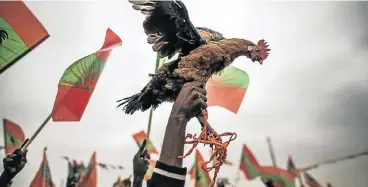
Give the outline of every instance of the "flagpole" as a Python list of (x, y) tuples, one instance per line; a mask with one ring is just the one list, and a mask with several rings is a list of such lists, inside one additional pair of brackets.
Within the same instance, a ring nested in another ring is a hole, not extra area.
[(271, 141), (270, 137), (267, 137), (267, 141), (270, 154), (273, 166), (276, 167), (277, 165), (277, 164), (274, 151)]
[[(146, 137), (146, 141), (148, 142), (151, 130), (152, 118), (153, 112), (153, 108), (151, 107), (150, 109), (148, 123)], [(160, 58), (159, 58), (157, 54), (156, 59), (155, 72), (156, 74), (157, 70), (159, 67)], [(147, 146), (149, 144), (146, 144), (146, 148)]]
[(45, 126), (48, 123), (52, 116), (52, 113), (50, 113), (43, 122), (38, 128), (32, 136), (26, 143), (21, 150), (23, 153), (26, 149), (27, 150), (28, 147), (38, 135)]

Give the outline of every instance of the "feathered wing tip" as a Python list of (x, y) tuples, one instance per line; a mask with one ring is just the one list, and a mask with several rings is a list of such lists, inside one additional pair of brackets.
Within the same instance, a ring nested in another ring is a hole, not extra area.
[(272, 49), (267, 48), (270, 46), (266, 44), (268, 43), (264, 41), (266, 40), (263, 39), (261, 40), (259, 40), (257, 46), (258, 44), (259, 50), (260, 48), (260, 53), (262, 60), (264, 60), (268, 57), (269, 53), (269, 51)]
[(116, 101), (119, 103), (120, 103), (117, 107), (117, 108), (123, 106), (123, 111), (127, 114), (132, 114), (136, 111), (141, 109), (142, 108), (142, 104), (139, 101), (140, 96), (141, 98), (142, 93), (139, 93), (129, 97)]

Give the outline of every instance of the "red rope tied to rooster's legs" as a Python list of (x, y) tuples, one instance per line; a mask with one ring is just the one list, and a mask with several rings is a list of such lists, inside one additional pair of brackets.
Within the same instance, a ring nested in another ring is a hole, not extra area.
[[(201, 143), (205, 144), (210, 144), (214, 151), (211, 156), (209, 161), (203, 163), (202, 169), (207, 172), (215, 169), (214, 176), (210, 186), (213, 187), (216, 181), (217, 175), (219, 171), (221, 166), (225, 163), (227, 155), (227, 147), (230, 143), (232, 141), (236, 139), (237, 135), (236, 133), (227, 132), (220, 134), (214, 131), (214, 129), (207, 123), (208, 117), (208, 113), (206, 109), (202, 111), (201, 115), (197, 117), (202, 126), (202, 130), (198, 138), (195, 133), (194, 135), (188, 133), (185, 139), (185, 144), (192, 144), (191, 149), (183, 156), (179, 156), (180, 158), (184, 158), (190, 155), (200, 142)], [(216, 164), (209, 167), (207, 166), (215, 157), (217, 160)], [(222, 137), (226, 136), (230, 136), (228, 141), (222, 143)], [(193, 140), (187, 140), (191, 138)]]

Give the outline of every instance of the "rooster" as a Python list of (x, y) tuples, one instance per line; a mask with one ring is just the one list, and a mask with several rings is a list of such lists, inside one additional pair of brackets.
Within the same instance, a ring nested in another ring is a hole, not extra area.
[[(220, 33), (204, 27), (194, 27), (189, 18), (187, 9), (182, 1), (158, 1), (146, 0), (136, 1), (130, 0), (129, 2), (133, 4), (133, 9), (137, 10), (146, 16), (143, 24), (144, 30), (147, 36), (147, 43), (153, 44), (152, 50), (157, 53), (160, 58), (166, 57), (170, 58), (179, 52), (178, 58), (167, 63), (157, 70), (156, 74), (150, 74), (151, 79), (147, 85), (138, 93), (130, 97), (119, 100), (118, 107), (123, 106), (123, 110), (127, 114), (132, 114), (138, 110), (145, 111), (150, 108), (156, 109), (162, 102), (174, 102), (176, 99), (183, 85), (188, 82), (199, 81), (205, 84), (212, 75), (220, 72), (234, 61), (238, 56), (245, 56), (249, 58), (254, 62), (258, 61), (261, 65), (267, 57), (270, 51), (265, 41), (261, 40), (256, 44), (248, 40), (235, 38), (227, 39)], [(203, 127), (203, 116), (199, 115), (197, 118)], [(212, 133), (214, 130), (207, 126)]]

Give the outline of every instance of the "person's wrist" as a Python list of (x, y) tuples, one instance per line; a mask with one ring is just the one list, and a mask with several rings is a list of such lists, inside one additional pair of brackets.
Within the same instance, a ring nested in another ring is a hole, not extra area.
[(143, 182), (143, 177), (137, 176), (135, 176), (133, 180), (133, 187), (140, 187), (140, 186)]
[(181, 110), (172, 110), (171, 114), (170, 115), (169, 120), (178, 120), (184, 122), (188, 122), (191, 118), (187, 116), (189, 115), (185, 112)]
[(135, 180), (139, 181), (143, 181), (143, 179), (145, 175), (145, 173), (143, 174), (135, 174), (134, 177), (134, 182)]
[(2, 181), (8, 183), (14, 178), (15, 174), (10, 173), (6, 168), (2, 173), (0, 178), (1, 178)]

